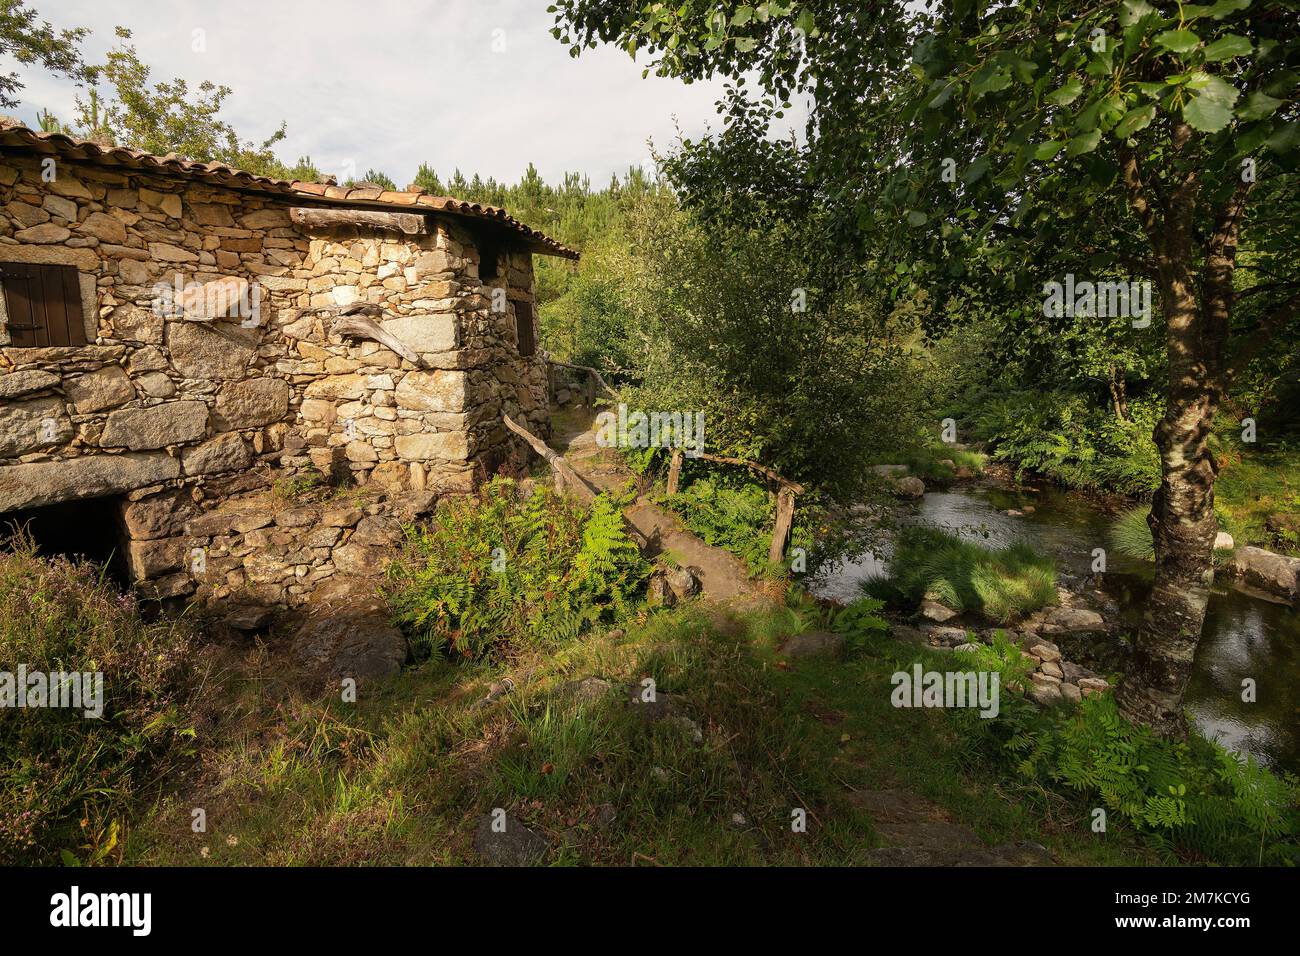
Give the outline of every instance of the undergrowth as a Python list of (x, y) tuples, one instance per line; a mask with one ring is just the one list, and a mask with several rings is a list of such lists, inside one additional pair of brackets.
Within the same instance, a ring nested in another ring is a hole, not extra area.
[(613, 620), (628, 612), (652, 570), (628, 536), (619, 509), (602, 495), (587, 509), (541, 484), (522, 500), (512, 479), (495, 478), (476, 495), (443, 500), (427, 525), (407, 527), (404, 551), (390, 567), (386, 594), (399, 624), (407, 630), (418, 657), (445, 653), (473, 659), (488, 654), (508, 656), (526, 646), (551, 645), (573, 639), (601, 621)]

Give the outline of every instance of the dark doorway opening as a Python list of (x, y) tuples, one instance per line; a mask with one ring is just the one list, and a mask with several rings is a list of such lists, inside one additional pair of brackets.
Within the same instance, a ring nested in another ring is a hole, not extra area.
[(130, 581), (125, 551), (125, 537), (117, 498), (96, 498), (64, 502), (48, 506), (4, 513), (0, 518), (0, 532), (6, 539), (14, 532), (15, 526), (22, 529), (35, 543), (38, 553), (46, 557), (58, 555), (92, 562), (101, 567), (107, 567), (108, 575), (124, 588)]

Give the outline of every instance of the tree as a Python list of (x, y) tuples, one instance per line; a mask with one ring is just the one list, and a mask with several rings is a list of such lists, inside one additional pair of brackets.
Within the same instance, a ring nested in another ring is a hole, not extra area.
[[(57, 30), (47, 21), (37, 21), (36, 10), (27, 8), (24, 0), (0, 0), (0, 56), (8, 55), (24, 66), (38, 64), (49, 71), (78, 79), (84, 76), (84, 66), (79, 48), (80, 41), (90, 32), (85, 28)], [(15, 107), (20, 103), (16, 96), (24, 88), (17, 73), (0, 74), (0, 110)]]
[[(1296, 221), (1300, 33), (1295, 2), (1227, 0), (1200, 5), (1143, 2), (1009, 4), (954, 0), (911, 14), (898, 4), (778, 2), (631, 6), (604, 0), (560, 0), (555, 33), (577, 51), (605, 40), (655, 57), (649, 68), (690, 80), (717, 73), (728, 77), (726, 143), (753, 141), (796, 95), (813, 94), (802, 165), (806, 181), (832, 212), (827, 244), (871, 265), (866, 278), (901, 296), (930, 291), (936, 326), (980, 303), (1020, 309), (1026, 322), (1045, 318), (1024, 306), (1051, 276), (1118, 269), (1155, 285), (1168, 365), (1164, 415), (1154, 434), (1163, 472), (1152, 511), (1157, 573), (1129, 672), (1117, 692), (1123, 713), (1173, 737), (1185, 733), (1182, 702), (1205, 613), (1212, 573), (1214, 459), (1207, 444), (1214, 415), (1243, 369), (1300, 311), (1296, 266), (1270, 244), (1281, 223)], [(722, 176), (707, 144), (685, 143), (680, 162), (716, 183)], [(725, 176), (758, 183), (760, 172), (752, 164), (733, 166)], [(1247, 310), (1235, 306), (1245, 292), (1255, 293)], [(911, 49), (910, 63), (899, 63), (895, 50)], [(757, 76), (758, 92), (746, 91), (748, 74)], [(1250, 264), (1238, 264), (1238, 250), (1250, 250)]]
[[(157, 154), (173, 153), (198, 162), (220, 162), (252, 173), (282, 178), (314, 179), (320, 174), (313, 169), (289, 169), (276, 158), (272, 148), (286, 137), (285, 123), (260, 144), (242, 140), (234, 128), (218, 115), (232, 89), (203, 80), (193, 91), (183, 78), (150, 84), (150, 68), (141, 61), (132, 45), (124, 44), (109, 51), (104, 63), (85, 68), (89, 87), (86, 98), (77, 97), (78, 121), (82, 135)], [(115, 33), (120, 40), (130, 40), (132, 31), (119, 26)], [(100, 83), (107, 85), (108, 96), (101, 96), (98, 89)]]

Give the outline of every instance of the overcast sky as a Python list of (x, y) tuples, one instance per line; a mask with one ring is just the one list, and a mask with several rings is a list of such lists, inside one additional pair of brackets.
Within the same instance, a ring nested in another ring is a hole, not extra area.
[[(641, 77), (642, 66), (621, 51), (604, 46), (575, 59), (549, 34), (548, 0), (314, 0), (28, 0), (55, 27), (86, 26), (94, 31), (84, 46), (88, 61), (97, 62), (114, 40), (115, 25), (130, 27), (141, 60), (151, 67), (154, 81), (179, 76), (194, 84), (206, 78), (234, 89), (223, 116), (247, 139), (264, 139), (284, 120), (289, 134), (277, 151), (286, 162), (307, 154), (323, 172), (361, 176), (371, 167), (384, 171), (401, 186), (410, 182), (420, 162), (428, 162), (445, 180), (454, 167), (515, 182), (531, 160), (550, 182), (566, 171), (583, 171), (597, 187), (632, 164), (648, 163), (648, 138), (661, 150), (675, 140), (674, 117), (687, 135), (698, 134), (716, 117), (713, 105), (722, 86)], [(75, 89), (69, 82), (17, 66), (26, 86), (18, 116), (33, 126), (39, 108), (48, 108), (65, 121), (73, 118)], [(197, 29), (207, 49), (194, 50)], [(5, 73), (16, 65), (0, 60)]]

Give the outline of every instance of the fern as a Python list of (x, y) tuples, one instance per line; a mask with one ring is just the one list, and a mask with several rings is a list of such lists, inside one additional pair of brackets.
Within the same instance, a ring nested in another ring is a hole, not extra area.
[(495, 478), (478, 496), (444, 501), (427, 527), (407, 529), (404, 556), (391, 567), (387, 595), (397, 621), (407, 629), (418, 653), (476, 657), (507, 654), (523, 645), (550, 645), (575, 639), (603, 620), (627, 614), (642, 591), (651, 568), (627, 536), (618, 506), (602, 496), (587, 510), (541, 486), (525, 501), (518, 500), (514, 481)]

